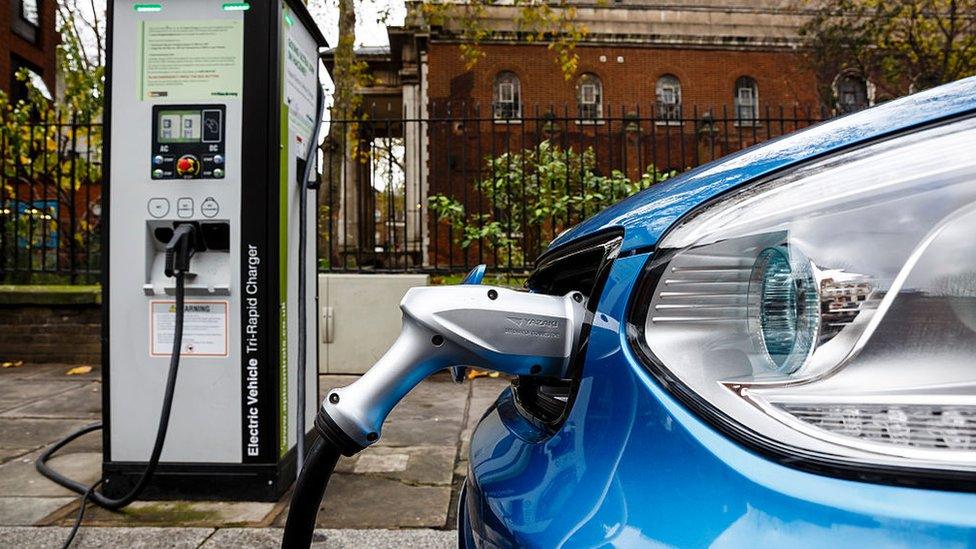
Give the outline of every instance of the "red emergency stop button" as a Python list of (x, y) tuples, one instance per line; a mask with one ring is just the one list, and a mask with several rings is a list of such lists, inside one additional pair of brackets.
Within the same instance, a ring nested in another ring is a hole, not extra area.
[(194, 176), (199, 173), (201, 168), (199, 160), (194, 155), (184, 155), (177, 160), (176, 165), (176, 171), (179, 176)]

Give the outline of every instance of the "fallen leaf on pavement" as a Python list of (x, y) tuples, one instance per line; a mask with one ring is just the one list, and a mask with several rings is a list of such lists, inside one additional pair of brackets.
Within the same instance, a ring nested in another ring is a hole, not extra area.
[(90, 373), (92, 370), (92, 366), (79, 366), (70, 369), (66, 373), (66, 375), (81, 375)]
[(478, 378), (479, 377), (488, 377), (495, 378), (499, 377), (499, 373), (496, 371), (489, 371), (473, 369), (469, 369), (467, 376), (469, 380)]
[(15, 361), (13, 362), (3, 362), (1, 366), (3, 367), (1, 368), (17, 368), (23, 366), (24, 362), (25, 361)]

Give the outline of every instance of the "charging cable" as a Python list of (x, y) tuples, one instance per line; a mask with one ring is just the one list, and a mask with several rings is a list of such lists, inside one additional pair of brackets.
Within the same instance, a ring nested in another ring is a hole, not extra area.
[(123, 508), (135, 500), (144, 490), (150, 481), (158, 465), (167, 433), (180, 361), (183, 334), (185, 283), (185, 277), (188, 273), (190, 261), (196, 250), (196, 226), (188, 223), (177, 226), (165, 249), (166, 254), (165, 275), (175, 279), (175, 328), (169, 368), (155, 441), (147, 466), (134, 487), (120, 498), (110, 498), (95, 490), (105, 479), (88, 486), (64, 476), (50, 468), (47, 463), (57, 451), (83, 435), (103, 428), (102, 422), (87, 426), (66, 436), (44, 452), (36, 461), (35, 466), (38, 472), (54, 482), (82, 496), (78, 516), (62, 548), (68, 548), (75, 537), (84, 517), (87, 502), (90, 501), (101, 507), (111, 510)]
[(296, 396), (297, 413), (296, 418), (296, 474), (301, 472), (304, 466), (306, 425), (305, 417), (306, 397), (307, 331), (307, 275), (306, 271), (307, 259), (307, 238), (308, 190), (318, 190), (318, 181), (310, 182), (313, 167), (317, 164), (315, 155), (319, 132), (324, 118), (324, 95), (320, 86), (317, 97), (317, 118), (310, 138), (299, 185), (300, 193), (299, 218), (298, 296), (298, 360)]

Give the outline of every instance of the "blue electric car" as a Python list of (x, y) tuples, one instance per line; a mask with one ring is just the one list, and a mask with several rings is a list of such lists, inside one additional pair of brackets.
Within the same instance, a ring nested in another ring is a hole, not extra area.
[(703, 166), (621, 202), (556, 239), (529, 281), (531, 291), (562, 295), (573, 289), (588, 295), (592, 315), (570, 379), (543, 382), (518, 379), (502, 393), (472, 434), (469, 470), (459, 506), (459, 544), (463, 547), (723, 546), (842, 547), (976, 546), (976, 79), (968, 79), (821, 124)]

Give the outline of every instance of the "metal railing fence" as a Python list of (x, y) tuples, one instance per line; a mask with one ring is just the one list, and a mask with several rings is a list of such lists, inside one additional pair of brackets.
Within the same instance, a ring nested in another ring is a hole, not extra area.
[(656, 107), (602, 105), (597, 118), (574, 107), (508, 107), (503, 114), (493, 104), (482, 107), (460, 103), (431, 103), (423, 116), (388, 116), (373, 105), (354, 116), (332, 113), (329, 136), (323, 147), (323, 185), (320, 191), (320, 268), (332, 272), (402, 272), (461, 273), (482, 262), (493, 270), (516, 273), (532, 270), (534, 260), (554, 236), (607, 206), (681, 172), (758, 143), (800, 129), (826, 118), (825, 110), (767, 107), (754, 110), (755, 118), (739, 120), (733, 107), (704, 108), (684, 105), (661, 111)]
[[(383, 116), (373, 105), (353, 117), (330, 112), (329, 131), (319, 153), (322, 184), (319, 193), (319, 269), (324, 272), (421, 272), (458, 275), (483, 262), (495, 271), (516, 274), (532, 270), (534, 260), (556, 235), (611, 204), (688, 169), (825, 119), (826, 111), (794, 108), (762, 108), (755, 119), (737, 119), (734, 108), (672, 107), (660, 112), (656, 107), (602, 105), (598, 117), (582, 117), (576, 106), (548, 107), (520, 105), (500, 115), (492, 106), (432, 102), (422, 116)], [(87, 284), (99, 280), (102, 161), (102, 127), (99, 121), (54, 113), (32, 120), (0, 120), (0, 284)]]
[(49, 111), (31, 118), (0, 113), (0, 284), (84, 284), (97, 282), (100, 269), (100, 241), (99, 237), (102, 169), (102, 127), (100, 121), (60, 112)]

